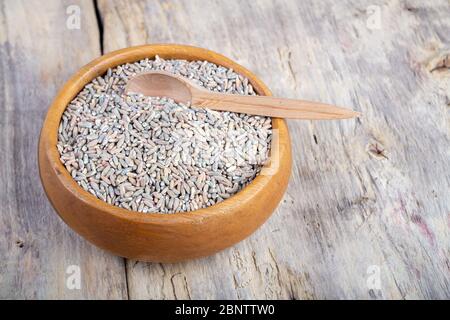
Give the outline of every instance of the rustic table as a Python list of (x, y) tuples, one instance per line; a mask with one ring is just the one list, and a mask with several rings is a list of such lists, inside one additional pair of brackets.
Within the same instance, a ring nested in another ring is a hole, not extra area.
[[(2, 0), (0, 4), (0, 188), (0, 298), (88, 298), (141, 299), (254, 298), (259, 299), (352, 298), (373, 299), (410, 298), (450, 298), (450, 3), (443, 0), (425, 1), (238, 1), (176, 1)], [(142, 263), (113, 256), (89, 244), (68, 228), (55, 213), (42, 190), (37, 167), (37, 141), (45, 113), (58, 88), (80, 67), (105, 52), (133, 45), (161, 42), (191, 44), (220, 52), (253, 71), (279, 96), (305, 98), (354, 108), (365, 115), (360, 119), (341, 121), (289, 121), (294, 157), (291, 181), (284, 199), (270, 220), (252, 236), (237, 245), (211, 257), (177, 264)]]

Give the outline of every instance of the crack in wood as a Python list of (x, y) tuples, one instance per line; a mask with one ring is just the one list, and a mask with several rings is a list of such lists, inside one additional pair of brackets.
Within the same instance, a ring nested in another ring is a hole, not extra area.
[(126, 258), (123, 258), (123, 262), (125, 275), (125, 282), (126, 296), (127, 300), (130, 300), (130, 287), (128, 271), (127, 260)]
[(93, 0), (94, 9), (95, 13), (96, 20), (99, 33), (99, 37), (100, 51), (103, 56), (104, 53), (104, 30), (103, 19), (101, 11), (99, 7), (98, 0)]

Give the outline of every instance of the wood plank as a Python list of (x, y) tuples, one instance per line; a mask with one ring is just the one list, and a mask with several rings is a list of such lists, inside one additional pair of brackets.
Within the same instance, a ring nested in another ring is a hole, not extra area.
[[(289, 121), (294, 151), (294, 166), (289, 190), (274, 216), (254, 235), (236, 246), (209, 258), (168, 265), (127, 262), (130, 298), (323, 298), (450, 298), (450, 198), (448, 108), (450, 89), (448, 65), (444, 63), (450, 41), (449, 3), (443, 0), (426, 3), (420, 1), (362, 2), (346, 1), (250, 1), (136, 1), (132, 2), (99, 0), (99, 6), (104, 24), (104, 48), (108, 51), (131, 45), (153, 42), (171, 42), (197, 45), (223, 53), (252, 70), (266, 82), (277, 96), (295, 97), (352, 107), (364, 114), (363, 119), (331, 122)], [(379, 26), (376, 22), (377, 9), (380, 15)]]
[[(123, 259), (113, 256), (94, 247), (79, 237), (64, 224), (51, 207), (42, 189), (37, 166), (37, 144), (39, 134), (47, 108), (62, 83), (79, 68), (100, 54), (98, 26), (92, 1), (67, 1), (51, 0), (44, 3), (37, 0), (9, 0), (0, 2), (0, 107), (2, 115), (0, 119), (0, 207), (0, 298), (42, 299), (127, 298), (127, 293)], [(66, 24), (67, 8), (74, 3), (80, 10), (80, 29), (69, 29)], [(71, 289), (65, 285), (70, 275), (78, 271), (69, 269), (71, 265), (79, 266), (81, 289)]]

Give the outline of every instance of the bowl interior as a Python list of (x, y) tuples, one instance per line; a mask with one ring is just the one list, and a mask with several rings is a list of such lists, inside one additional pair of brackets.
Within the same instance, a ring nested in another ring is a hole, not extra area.
[[(118, 207), (102, 201), (79, 186), (66, 169), (60, 160), (59, 152), (56, 147), (57, 143), (58, 127), (63, 113), (68, 105), (84, 87), (88, 83), (97, 77), (104, 74), (108, 69), (123, 64), (147, 58), (152, 59), (157, 55), (165, 59), (205, 60), (232, 69), (236, 72), (248, 78), (255, 91), (260, 95), (271, 95), (270, 90), (252, 73), (224, 56), (208, 50), (195, 47), (179, 45), (148, 45), (129, 48), (111, 52), (93, 61), (80, 69), (63, 87), (49, 109), (42, 131), (41, 136), (45, 135), (48, 142), (46, 149), (47, 155), (53, 163), (53, 167), (64, 186), (79, 199), (89, 205), (97, 208), (106, 213), (115, 215), (120, 219), (129, 219), (146, 223), (171, 223), (175, 214), (178, 222), (184, 219), (192, 223), (192, 219), (203, 218), (213, 214), (226, 214), (230, 207), (237, 206), (242, 202), (251, 201), (251, 198), (268, 184), (272, 176), (260, 174), (240, 191), (221, 202), (208, 207), (192, 211), (172, 214), (152, 213), (143, 213)], [(272, 126), (275, 130), (286, 127), (284, 120), (272, 117)], [(274, 158), (271, 153), (269, 163), (278, 169), (279, 155)], [(271, 152), (279, 148), (277, 139), (272, 140)], [(281, 135), (278, 140), (286, 139)]]

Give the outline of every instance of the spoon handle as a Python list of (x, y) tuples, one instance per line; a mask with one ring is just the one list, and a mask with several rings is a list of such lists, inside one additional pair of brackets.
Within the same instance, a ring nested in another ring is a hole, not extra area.
[(204, 90), (194, 90), (192, 98), (192, 105), (222, 111), (228, 111), (240, 113), (281, 118), (316, 120), (331, 119), (346, 119), (356, 117), (360, 113), (351, 110), (322, 103), (299, 100), (279, 98), (267, 96), (252, 96), (236, 95), (211, 92), (204, 92)]

